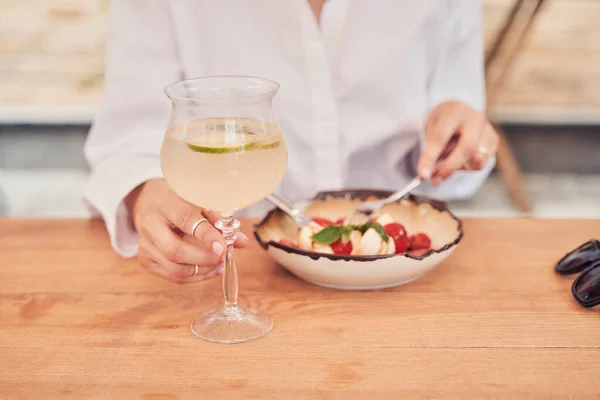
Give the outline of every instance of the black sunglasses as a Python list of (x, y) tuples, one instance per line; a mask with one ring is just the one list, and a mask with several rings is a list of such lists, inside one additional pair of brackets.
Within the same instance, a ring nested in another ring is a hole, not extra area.
[(574, 281), (571, 290), (574, 297), (577, 302), (584, 307), (592, 307), (600, 305), (600, 242), (597, 240), (590, 240), (567, 254), (555, 265), (555, 271), (562, 275), (566, 275), (576, 273), (583, 271)]

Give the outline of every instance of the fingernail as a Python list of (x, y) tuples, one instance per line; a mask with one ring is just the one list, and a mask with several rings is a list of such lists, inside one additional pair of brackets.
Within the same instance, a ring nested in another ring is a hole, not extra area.
[(249, 241), (249, 240), (248, 236), (241, 232), (238, 232), (236, 235), (238, 239), (240, 239), (244, 241)]
[(424, 168), (422, 171), (422, 178), (424, 179), (428, 179), (430, 178), (432, 173), (430, 168)]
[(217, 275), (222, 275), (224, 272), (224, 266), (220, 266), (218, 270), (217, 271)]
[(441, 177), (436, 176), (431, 179), (431, 182), (433, 186), (439, 186), (442, 182), (443, 181)]
[(214, 243), (213, 241), (212, 248), (213, 252), (218, 256), (221, 256), (223, 252), (224, 247), (223, 246), (220, 242), (216, 241)]

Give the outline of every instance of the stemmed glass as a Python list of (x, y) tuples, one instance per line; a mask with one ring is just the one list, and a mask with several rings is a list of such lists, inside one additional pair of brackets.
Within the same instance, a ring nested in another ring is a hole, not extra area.
[(172, 101), (172, 112), (161, 150), (161, 165), (165, 178), (170, 186), (180, 197), (193, 204), (222, 213), (223, 218), (214, 225), (224, 234), (227, 245), (224, 263), (223, 283), (224, 303), (222, 308), (206, 312), (192, 321), (191, 329), (194, 334), (206, 340), (221, 343), (238, 343), (256, 339), (266, 334), (272, 328), (272, 320), (268, 315), (255, 309), (243, 309), (238, 304), (238, 278), (234, 255), (235, 230), (241, 225), (233, 216), (234, 212), (249, 206), (268, 196), (279, 184), (283, 178), (287, 164), (287, 152), (285, 142), (272, 111), (272, 100), (279, 87), (277, 83), (263, 78), (244, 76), (215, 76), (179, 81), (166, 87), (165, 92)]

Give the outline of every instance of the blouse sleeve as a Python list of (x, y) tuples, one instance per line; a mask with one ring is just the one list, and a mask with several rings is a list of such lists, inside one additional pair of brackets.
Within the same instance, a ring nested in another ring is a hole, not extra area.
[(170, 113), (170, 104), (163, 91), (164, 86), (181, 78), (181, 71), (173, 30), (168, 0), (152, 0), (151, 5), (132, 0), (112, 1), (108, 19), (104, 102), (96, 117), (86, 142), (84, 152), (91, 169), (91, 174), (85, 194), (85, 199), (93, 215), (102, 217), (108, 230), (113, 248), (123, 257), (132, 257), (136, 255), (138, 238), (123, 203), (124, 198), (138, 185), (152, 178), (162, 178), (159, 159), (160, 146)]

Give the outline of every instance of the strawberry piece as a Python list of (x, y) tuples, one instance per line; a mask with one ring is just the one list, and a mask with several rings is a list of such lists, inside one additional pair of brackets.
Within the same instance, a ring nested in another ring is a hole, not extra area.
[(343, 243), (341, 239), (330, 245), (334, 254), (346, 255), (350, 255), (353, 249), (352, 244), (349, 240), (346, 244)]
[(341, 218), (337, 220), (334, 224), (335, 225), (344, 225), (345, 221), (345, 218)]
[(390, 223), (383, 227), (386, 232), (394, 242), (396, 251), (396, 254), (404, 253), (409, 246), (410, 242), (405, 229), (401, 224), (397, 223)]
[(429, 250), (431, 246), (431, 242), (429, 237), (424, 233), (418, 233), (411, 236), (410, 237), (410, 249), (413, 250)]
[(312, 221), (323, 227), (325, 227), (329, 226), (333, 224), (332, 221), (329, 220), (325, 218), (318, 217), (314, 217), (313, 216)]
[(398, 254), (405, 253), (409, 247), (410, 242), (408, 237), (407, 235), (394, 239), (395, 249), (395, 254)]
[(295, 243), (290, 240), (286, 238), (281, 238), (279, 241), (279, 243), (286, 246), (291, 247), (297, 248), (298, 247)]

